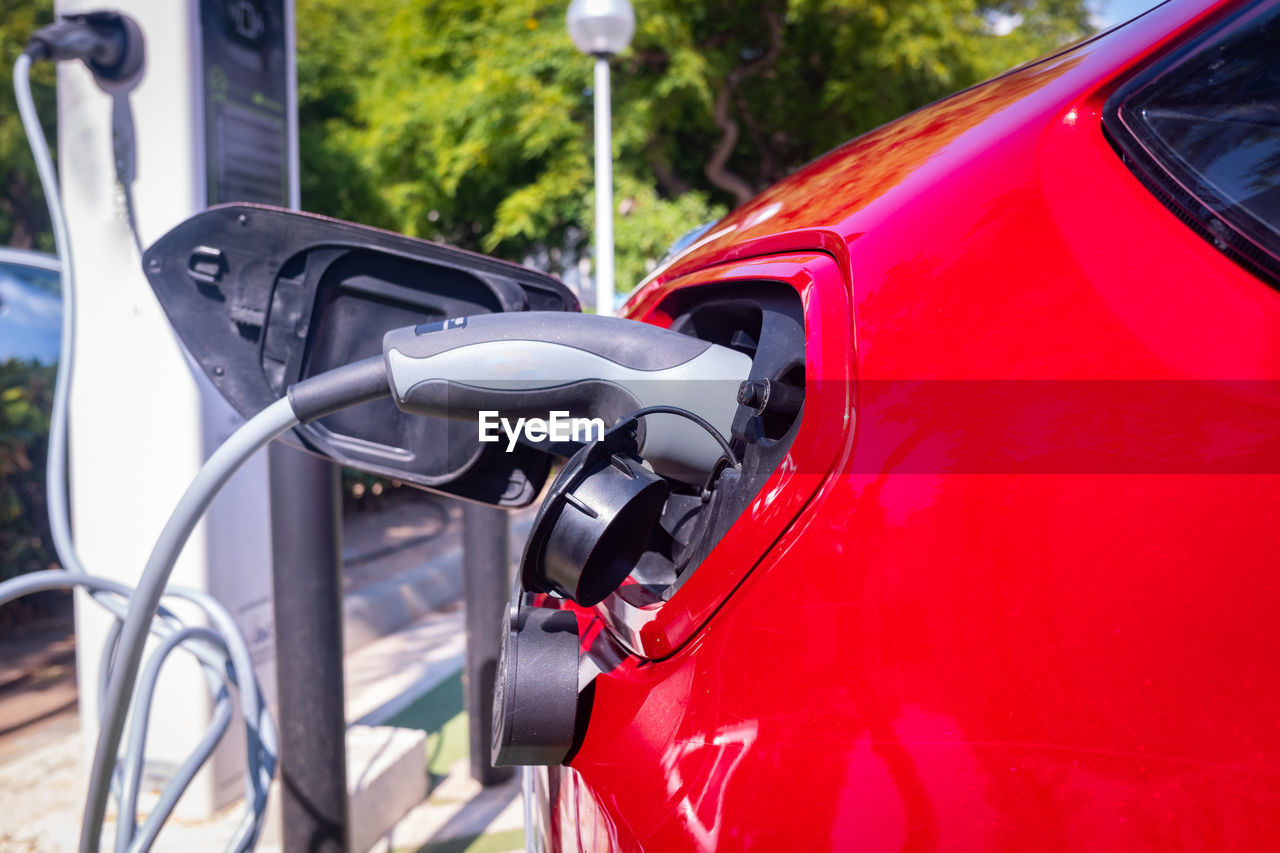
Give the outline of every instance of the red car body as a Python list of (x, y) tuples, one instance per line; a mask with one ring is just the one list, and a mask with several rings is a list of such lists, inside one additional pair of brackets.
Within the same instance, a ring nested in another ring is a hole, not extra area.
[[(1058, 438), (1101, 431), (1124, 443), (1131, 431), (1097, 417), (1110, 403), (1148, 412), (1149, 397), (1196, 387), (1200, 401), (1250, 394), (1280, 377), (1280, 293), (1193, 232), (1137, 178), (1102, 131), (1103, 102), (1138, 71), (1241, 3), (1169, 2), (1127, 25), (898, 120), (819, 159), (737, 211), (648, 282), (629, 302), (628, 316), (663, 324), (704, 286), (786, 282), (803, 298), (807, 339), (806, 412), (789, 456), (707, 560), (667, 602), (624, 615), (610, 601), (579, 613), (585, 642), (601, 669), (582, 743), (566, 767), (535, 770), (534, 831), (551, 850), (1277, 849), (1280, 845), (1280, 560), (1280, 469), (1266, 440), (1239, 468), (1238, 441), (1180, 465), (1191, 445), (1179, 429), (1160, 430), (1172, 407), (1135, 432), (1154, 449), (1146, 463), (1123, 463), (1088, 443), (1059, 447)], [(1036, 423), (1043, 404), (1069, 392), (1089, 401)], [(1014, 453), (988, 446), (1013, 424), (1029, 430)], [(993, 389), (1032, 389), (1009, 408), (992, 407)], [(1206, 430), (1223, 424), (1194, 411), (1187, 417)]]

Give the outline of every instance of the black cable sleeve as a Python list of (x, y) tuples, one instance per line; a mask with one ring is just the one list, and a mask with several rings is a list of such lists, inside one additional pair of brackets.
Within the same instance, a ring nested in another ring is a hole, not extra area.
[(376, 355), (301, 381), (288, 387), (286, 392), (293, 409), (300, 422), (307, 423), (353, 405), (390, 396), (391, 387), (382, 355)]

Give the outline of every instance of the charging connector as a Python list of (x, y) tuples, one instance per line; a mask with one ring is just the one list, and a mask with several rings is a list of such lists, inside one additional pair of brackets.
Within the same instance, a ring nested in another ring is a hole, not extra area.
[(129, 86), (142, 71), (145, 53), (141, 29), (133, 19), (117, 12), (97, 11), (65, 16), (60, 20), (41, 29), (31, 36), (24, 52), (35, 61), (83, 60), (101, 87), (110, 90)]

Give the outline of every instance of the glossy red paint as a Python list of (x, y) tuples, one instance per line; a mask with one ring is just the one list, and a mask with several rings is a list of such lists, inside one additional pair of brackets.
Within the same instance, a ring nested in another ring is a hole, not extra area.
[[(1103, 137), (1101, 104), (1136, 68), (1233, 4), (1176, 3), (1161, 7), (1131, 25), (898, 121), (823, 158), (737, 212), (636, 294), (630, 315), (666, 323), (672, 299), (696, 298), (700, 286), (765, 278), (789, 282), (805, 295), (810, 364), (804, 439), (745, 517), (635, 641), (652, 660), (618, 653), (596, 679), (586, 736), (570, 767), (540, 772), (549, 844), (555, 850), (1275, 849), (1280, 846), (1280, 634), (1274, 629), (1280, 605), (1280, 475), (1116, 472), (1097, 467), (1075, 473), (932, 470), (905, 465), (917, 446), (945, 433), (946, 423), (923, 415), (875, 466), (855, 462), (866, 424), (847, 429), (875, 382), (1280, 380), (1280, 295), (1191, 232), (1137, 181)], [(853, 376), (859, 399), (829, 417), (832, 387), (820, 379)], [(595, 646), (608, 645), (610, 612), (579, 614)]]

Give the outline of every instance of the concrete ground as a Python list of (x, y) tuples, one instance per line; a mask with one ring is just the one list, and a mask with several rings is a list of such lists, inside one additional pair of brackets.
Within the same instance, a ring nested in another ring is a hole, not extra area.
[(524, 849), (523, 811), (518, 774), (505, 784), (485, 789), (471, 778), (469, 769), (467, 716), (464, 711), (461, 673), (457, 672), (392, 718), (388, 724), (427, 731), (428, 770), (431, 786), (428, 798), (404, 817), (373, 850), (379, 853), (414, 851), (421, 853), (500, 853)]
[[(462, 630), (460, 512), (456, 504), (413, 493), (368, 512), (349, 514), (344, 524), (344, 607), (348, 722), (379, 727), (359, 730), (375, 741), (399, 730), (396, 742), (426, 749), (426, 798), (412, 807), (372, 847), (381, 853), (394, 851), (500, 853), (524, 848), (519, 779), (485, 790), (469, 778), (467, 722), (462, 705), (461, 673), (464, 639)], [(66, 615), (56, 615), (20, 631), (0, 629), (0, 853), (50, 853), (75, 849), (84, 791), (84, 745), (80, 740), (75, 699), (73, 630)], [(180, 853), (222, 849), (240, 817), (238, 804), (205, 822), (171, 824), (162, 832), (155, 849)], [(369, 766), (349, 751), (353, 786), (369, 786)], [(532, 520), (528, 513), (513, 518), (513, 559)], [(279, 832), (267, 831), (258, 849), (278, 849)]]
[(73, 733), (78, 728), (77, 693), (75, 674), (74, 625), (71, 613), (71, 601), (69, 596), (60, 599), (51, 611), (18, 628), (0, 628), (0, 766), (27, 752)]

